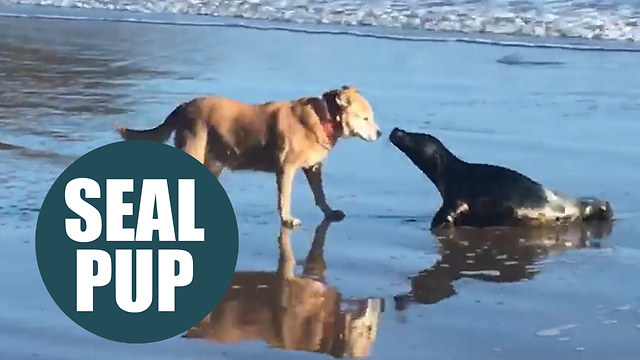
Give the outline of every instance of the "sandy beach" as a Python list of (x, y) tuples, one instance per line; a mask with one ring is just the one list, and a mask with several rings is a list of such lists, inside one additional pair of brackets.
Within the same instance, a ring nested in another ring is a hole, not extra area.
[[(640, 72), (636, 52), (582, 51), (528, 47), (516, 48), (455, 42), (407, 41), (355, 36), (258, 30), (238, 27), (169, 25), (91, 20), (91, 10), (61, 11), (87, 20), (0, 17), (0, 158), (0, 360), (171, 359), (291, 359), (345, 357), (376, 359), (588, 359), (633, 360), (640, 350), (640, 288), (633, 279), (640, 271), (640, 172), (637, 165), (640, 154)], [(155, 344), (127, 345), (104, 340), (78, 327), (55, 306), (38, 273), (33, 240), (39, 207), (53, 181), (77, 156), (118, 139), (114, 123), (140, 128), (157, 125), (176, 104), (199, 94), (219, 93), (252, 102), (312, 95), (343, 84), (354, 84), (370, 99), (384, 135), (378, 142), (341, 141), (326, 162), (325, 187), (329, 203), (347, 213), (342, 223), (325, 224), (300, 173), (294, 183), (293, 210), (304, 224), (282, 237), (275, 208), (275, 180), (264, 174), (224, 173), (220, 179), (237, 212), (240, 235), (240, 250), (234, 286), (211, 316), (190, 333)], [(577, 196), (594, 196), (610, 200), (618, 219), (612, 228), (566, 229), (558, 233), (460, 233), (455, 237), (436, 238), (427, 228), (441, 200), (433, 185), (386, 139), (394, 126), (432, 133), (463, 159), (512, 167), (550, 187)], [(335, 327), (318, 329), (313, 308), (305, 321), (292, 314), (286, 330), (309, 336), (279, 335), (270, 318), (281, 315), (269, 301), (281, 291), (273, 288), (260, 292), (258, 285), (275, 281), (275, 273), (284, 269), (317, 278), (318, 282), (290, 281), (291, 306), (321, 288), (332, 294), (332, 300), (318, 306), (332, 314)], [(509, 66), (495, 61), (515, 51), (524, 59), (562, 62), (556, 66)], [(351, 325), (352, 343), (340, 343), (339, 333)], [(39, 9), (12, 6), (11, 11), (30, 15)], [(323, 338), (320, 348), (304, 342)]]

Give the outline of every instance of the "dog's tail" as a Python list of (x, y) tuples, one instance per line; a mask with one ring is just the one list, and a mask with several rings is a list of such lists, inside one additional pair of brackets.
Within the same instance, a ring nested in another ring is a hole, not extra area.
[(118, 126), (117, 131), (124, 140), (144, 140), (165, 143), (176, 129), (177, 122), (180, 118), (184, 110), (185, 105), (181, 104), (174, 109), (166, 118), (164, 122), (152, 129), (138, 130), (131, 129)]

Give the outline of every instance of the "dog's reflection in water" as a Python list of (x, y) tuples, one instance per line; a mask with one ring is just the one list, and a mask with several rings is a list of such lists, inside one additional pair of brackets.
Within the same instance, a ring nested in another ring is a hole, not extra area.
[(487, 282), (502, 283), (517, 282), (534, 278), (541, 269), (540, 262), (552, 255), (571, 249), (575, 249), (601, 247), (598, 240), (610, 235), (613, 223), (604, 221), (558, 227), (540, 228), (503, 228), (485, 229), (463, 228), (439, 231), (434, 233), (439, 244), (439, 254), (441, 258), (431, 267), (421, 271), (416, 275), (411, 277), (411, 290), (406, 294), (396, 295), (395, 300), (396, 310), (403, 310), (412, 302), (424, 304), (433, 304), (455, 295), (454, 282), (462, 278), (470, 278)]
[(324, 353), (337, 358), (345, 357), (356, 358), (368, 356), (376, 336), (378, 318), (383, 309), (382, 299), (343, 299), (337, 289), (326, 285), (324, 278), (326, 267), (323, 254), (325, 235), (332, 220), (324, 219), (316, 229), (312, 245), (305, 261), (301, 276), (294, 273), (295, 261), (290, 242), (289, 228), (282, 227), (278, 241), (280, 250), (277, 272), (257, 271), (237, 271), (233, 276), (230, 287), (214, 310), (203, 320), (187, 332), (186, 337), (205, 339), (220, 343), (232, 343), (251, 340), (263, 340), (271, 346), (282, 349)]

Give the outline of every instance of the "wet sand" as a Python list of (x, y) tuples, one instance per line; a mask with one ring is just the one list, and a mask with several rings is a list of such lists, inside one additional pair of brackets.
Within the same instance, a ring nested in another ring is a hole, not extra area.
[[(563, 62), (563, 66), (509, 66), (495, 62), (511, 50), (471, 44), (405, 42), (351, 37), (256, 30), (81, 21), (1, 18), (0, 67), (4, 85), (0, 91), (0, 232), (0, 359), (270, 359), (366, 355), (371, 359), (602, 359), (634, 359), (640, 349), (640, 288), (634, 279), (640, 268), (640, 221), (637, 161), (640, 151), (636, 136), (640, 128), (640, 75), (635, 54), (532, 49), (519, 49), (523, 57)], [(385, 136), (395, 126), (433, 133), (463, 159), (511, 166), (550, 187), (578, 196), (597, 196), (611, 201), (619, 219), (611, 229), (562, 229), (560, 233), (466, 232), (436, 237), (426, 229), (441, 200), (432, 184), (384, 138), (374, 144), (355, 140), (341, 141), (326, 163), (325, 189), (331, 206), (344, 210), (347, 216), (341, 223), (324, 224), (300, 173), (294, 183), (293, 212), (304, 224), (282, 237), (275, 210), (275, 179), (265, 174), (226, 173), (220, 178), (236, 210), (241, 237), (237, 277), (220, 307), (186, 335), (149, 345), (123, 345), (98, 338), (75, 325), (53, 303), (38, 275), (33, 239), (39, 206), (56, 176), (77, 157), (98, 146), (118, 140), (113, 123), (144, 128), (158, 123), (177, 103), (203, 93), (219, 93), (249, 101), (292, 98), (344, 84), (355, 84), (371, 101)]]

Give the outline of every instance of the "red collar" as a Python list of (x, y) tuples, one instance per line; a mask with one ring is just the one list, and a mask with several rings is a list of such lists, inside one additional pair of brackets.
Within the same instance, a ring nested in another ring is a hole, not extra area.
[(332, 145), (335, 143), (340, 135), (341, 125), (339, 122), (339, 109), (337, 104), (335, 98), (325, 93), (321, 98), (311, 98), (309, 103), (317, 114), (324, 132)]
[(324, 120), (325, 121), (321, 121), (322, 127), (327, 137), (332, 143), (336, 143), (335, 142), (337, 138), (336, 134), (337, 126), (337, 122), (331, 119), (328, 119), (328, 121)]
[(324, 130), (329, 140), (331, 141), (332, 145), (336, 142), (338, 137), (340, 136), (339, 132), (341, 124), (339, 122), (340, 110), (335, 97), (336, 95), (330, 92), (323, 94), (322, 99), (325, 106), (326, 111), (323, 113), (326, 115), (321, 117), (321, 123)]

